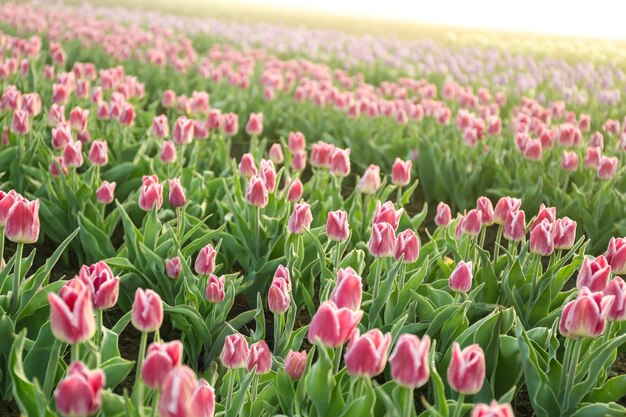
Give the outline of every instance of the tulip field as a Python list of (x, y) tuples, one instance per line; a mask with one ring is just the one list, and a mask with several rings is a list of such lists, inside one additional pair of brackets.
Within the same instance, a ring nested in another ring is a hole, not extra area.
[(563, 54), (547, 39), (545, 53), (487, 44), (354, 33), (114, 7), (33, 1), (0, 4), (0, 416), (61, 417), (297, 417), (575, 417), (626, 416), (626, 284), (620, 275), (626, 274), (626, 101), (626, 60)]

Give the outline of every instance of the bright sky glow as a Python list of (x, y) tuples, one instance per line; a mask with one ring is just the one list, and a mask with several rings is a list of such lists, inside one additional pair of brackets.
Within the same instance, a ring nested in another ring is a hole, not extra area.
[(623, 20), (626, 10), (626, 0), (596, 0), (592, 1), (570, 0), (518, 0), (514, 1), (502, 0), (376, 0), (258, 0), (254, 3), (264, 3), (272, 6), (287, 7), (291, 9), (305, 9), (347, 16), (404, 20), (430, 24), (540, 33), (626, 40), (626, 25)]

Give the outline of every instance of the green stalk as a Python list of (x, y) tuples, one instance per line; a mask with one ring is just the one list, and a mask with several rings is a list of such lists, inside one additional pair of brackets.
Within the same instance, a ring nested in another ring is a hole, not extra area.
[(141, 374), (141, 369), (146, 350), (147, 346), (147, 342), (148, 334), (147, 332), (142, 332), (138, 357), (136, 369), (135, 380), (135, 387), (137, 387), (139, 383)]
[(454, 417), (458, 417), (461, 416), (462, 408), (464, 401), (465, 395), (463, 394), (459, 394), (458, 400), (453, 414), (452, 416)]
[(341, 362), (341, 358), (343, 347), (344, 346), (339, 346), (339, 347), (335, 349), (334, 354), (335, 352), (334, 363), (334, 374), (338, 374), (340, 366)]
[(231, 374), (229, 380), (227, 394), (225, 405), (225, 411), (229, 410), (233, 394), (234, 388), (235, 371), (231, 369)]
[(381, 273), (382, 265), (383, 258), (378, 258), (375, 273), (375, 277), (374, 286), (372, 292), (372, 300), (374, 300), (378, 295), (378, 289), (380, 281), (380, 277)]
[(564, 404), (567, 410), (569, 410), (569, 397), (574, 384), (576, 372), (576, 368), (579, 358), (581, 350), (582, 344), (582, 339), (578, 339), (573, 341), (574, 345), (572, 354), (571, 365), (569, 366), (567, 378), (564, 395)]
[(533, 271), (530, 296), (528, 302), (528, 306), (526, 310), (524, 319), (527, 326), (532, 312), (532, 306), (533, 308), (536, 295), (536, 290), (538, 279), (539, 270), (541, 265), (541, 258), (539, 255), (535, 255), (536, 257), (534, 272)]
[(11, 301), (11, 312), (16, 313), (18, 309), (19, 297), (19, 292), (21, 281), (21, 262), (23, 250), (23, 243), (18, 243), (15, 255), (15, 259), (13, 275), (13, 281)]
[(96, 309), (96, 324), (95, 343), (98, 348), (99, 348), (103, 340), (103, 314), (102, 310), (98, 309), (97, 311)]
[(258, 260), (260, 256), (260, 230), (259, 232), (260, 226), (260, 208), (256, 206), (255, 205), (253, 209), (254, 211), (254, 222), (255, 244), (255, 259)]
[(498, 258), (502, 235), (503, 233), (503, 226), (499, 226), (498, 228), (495, 245), (494, 250), (494, 262), (496, 262)]
[(407, 396), (406, 394), (405, 411), (404, 416), (406, 417), (410, 417), (412, 416), (414, 407), (413, 402), (413, 389), (411, 388), (407, 388), (406, 390)]
[[(0, 264), (4, 259), (4, 255), (5, 237), (5, 229), (3, 226), (0, 231)], [(0, 270), (2, 269), (0, 266)]]
[(275, 356), (278, 352), (278, 348), (280, 339), (281, 330), (280, 315), (278, 314), (274, 314), (274, 352)]
[(335, 248), (336, 252), (335, 253), (335, 271), (336, 273), (339, 269), (340, 259), (340, 248), (341, 242), (338, 241)]
[(396, 203), (397, 206), (402, 207), (402, 188), (401, 186), (397, 186), (397, 190)]
[(157, 417), (159, 405), (160, 393), (157, 391), (155, 394), (153, 401), (152, 409), (151, 413), (151, 417)]
[(78, 343), (74, 343), (76, 344), (71, 345), (71, 362), (77, 361), (80, 360), (80, 346)]
[(559, 398), (563, 393), (563, 389), (564, 391), (565, 385), (566, 377), (569, 373), (570, 362), (571, 356), (572, 340), (568, 338), (565, 341), (565, 350), (562, 362), (562, 369), (560, 381), (559, 386), (559, 393), (558, 391)]

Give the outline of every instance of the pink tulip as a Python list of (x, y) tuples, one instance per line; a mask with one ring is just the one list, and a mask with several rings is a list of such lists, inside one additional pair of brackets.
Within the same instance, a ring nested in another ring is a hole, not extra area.
[(169, 203), (171, 207), (175, 209), (184, 206), (186, 203), (186, 199), (184, 191), (180, 182), (180, 178), (176, 178), (168, 180), (170, 189), (169, 198)]
[(272, 355), (271, 351), (265, 341), (261, 340), (251, 345), (248, 357), (247, 364), (247, 368), (250, 373), (256, 368), (256, 374), (265, 374), (271, 372), (272, 359)]
[(141, 377), (146, 386), (154, 390), (160, 390), (166, 378), (168, 373), (182, 362), (183, 350), (183, 344), (179, 341), (174, 341), (167, 343), (161, 343), (155, 342), (150, 345), (142, 365), (141, 373)]
[(420, 340), (417, 336), (406, 333), (399, 336), (389, 360), (391, 367), (391, 376), (398, 384), (411, 389), (419, 388), (426, 384), (430, 376), (430, 371), (428, 358), (431, 341), (430, 337), (426, 335)]
[(494, 210), (494, 222), (497, 224), (502, 225), (506, 222), (508, 213), (518, 211), (521, 205), (521, 200), (516, 198), (508, 197), (502, 197), (498, 202)]
[(169, 136), (169, 127), (168, 120), (166, 115), (162, 114), (154, 117), (151, 130), (151, 134), (156, 137), (160, 138), (164, 138)]
[(512, 241), (520, 241), (524, 239), (526, 233), (525, 214), (524, 210), (517, 210), (513, 212), (508, 212), (506, 221), (503, 226), (503, 235), (505, 239)]
[(269, 197), (267, 187), (266, 189), (265, 181), (259, 177), (254, 177), (250, 178), (248, 185), (246, 196), (247, 201), (250, 205), (262, 208), (268, 204)]
[(331, 160), (333, 154), (335, 150), (335, 146), (318, 140), (318, 143), (314, 144), (313, 143), (311, 157), (310, 161), (312, 166), (318, 168), (330, 168)]
[(413, 230), (408, 229), (398, 234), (396, 240), (394, 250), (394, 258), (399, 261), (404, 254), (403, 263), (414, 263), (419, 257), (419, 239)]
[(263, 113), (250, 113), (249, 118), (246, 125), (246, 133), (251, 136), (258, 136), (262, 134), (263, 128)]
[(330, 301), (333, 301), (338, 308), (347, 308), (354, 311), (358, 311), (361, 307), (362, 295), (362, 278), (350, 267), (343, 269), (339, 269), (337, 276), (337, 282), (330, 296)]
[(329, 240), (336, 241), (342, 241), (346, 240), (349, 236), (349, 227), (347, 219), (347, 213), (342, 210), (335, 211), (329, 211), (326, 224), (326, 232)]
[(490, 200), (486, 197), (483, 196), (478, 198), (477, 203), (477, 209), (481, 214), (481, 224), (484, 226), (491, 226), (494, 222), (494, 209), (492, 204)]
[(304, 373), (306, 368), (307, 362), (307, 355), (306, 351), (297, 352), (290, 350), (287, 355), (285, 359), (284, 364), (285, 371), (291, 379), (295, 381), (300, 379)]
[(604, 141), (603, 136), (601, 132), (595, 131), (590, 140), (590, 146), (593, 147), (597, 147), (601, 149), (605, 148), (604, 147)]
[(397, 186), (407, 186), (410, 182), (411, 176), (412, 160), (403, 161), (399, 158), (396, 158), (394, 164), (392, 168), (392, 183)]
[(210, 101), (209, 94), (203, 91), (202, 92), (194, 91), (191, 98), (190, 103), (190, 112), (194, 114), (207, 114), (209, 110)]
[(142, 332), (154, 332), (161, 327), (163, 320), (163, 305), (160, 296), (154, 291), (149, 289), (145, 290), (138, 288), (136, 291), (131, 313), (131, 322), (135, 328)]
[(541, 223), (537, 224), (532, 230), (530, 234), (530, 252), (543, 256), (550, 256), (554, 250), (554, 243), (552, 237), (553, 224), (552, 224), (545, 218)]
[(206, 300), (210, 303), (219, 303), (223, 301), (225, 297), (225, 277), (223, 276), (219, 277), (219, 278), (212, 274), (208, 278), (207, 288), (205, 295)]
[(250, 178), (257, 175), (257, 170), (254, 159), (253, 154), (247, 153), (243, 155), (239, 164), (239, 170), (242, 176), (246, 178)]
[(123, 103), (121, 112), (118, 118), (118, 120), (122, 125), (127, 126), (131, 126), (133, 123), (136, 115), (134, 107), (129, 103)]
[(361, 377), (373, 377), (379, 374), (384, 370), (387, 360), (388, 351), (391, 343), (391, 333), (384, 334), (378, 329), (373, 329), (360, 336), (358, 330), (353, 331), (345, 356), (345, 362), (348, 374)]
[(381, 182), (380, 175), (380, 168), (376, 165), (370, 165), (360, 179), (357, 187), (359, 191), (365, 194), (373, 194), (377, 191), (380, 186)]
[(96, 192), (96, 200), (101, 204), (107, 205), (113, 202), (116, 185), (115, 181), (110, 183), (107, 181), (103, 181), (101, 185)]
[(173, 279), (177, 279), (180, 274), (182, 270), (182, 265), (180, 260), (178, 256), (169, 259), (165, 259), (164, 263), (166, 274), (169, 278)]
[(71, 110), (69, 117), (69, 122), (70, 126), (73, 131), (82, 131), (86, 130), (87, 126), (88, 118), (89, 114), (89, 110), (76, 107)]
[(530, 227), (531, 232), (537, 225), (542, 223), (545, 219), (551, 224), (555, 222), (556, 218), (556, 207), (547, 207), (542, 203), (539, 210), (538, 215), (534, 219)]
[(403, 207), (396, 211), (392, 202), (388, 201), (381, 205), (380, 201), (377, 201), (376, 207), (373, 219), (372, 224), (381, 223), (388, 223), (392, 227), (394, 231), (397, 230), (399, 222), (403, 212)]
[(198, 275), (209, 276), (214, 272), (216, 264), (216, 257), (217, 253), (211, 244), (206, 244), (200, 251), (196, 259), (194, 268)]
[(564, 171), (571, 172), (575, 172), (578, 170), (579, 162), (579, 158), (578, 154), (574, 151), (563, 151), (561, 167)]
[(247, 364), (250, 351), (247, 341), (241, 334), (236, 333), (226, 336), (223, 350), (220, 357), (223, 364), (226, 368), (231, 369), (243, 368)]
[(285, 313), (289, 308), (291, 301), (288, 282), (280, 278), (273, 280), (268, 292), (268, 308), (272, 313), (281, 315)]
[(48, 127), (56, 127), (60, 123), (65, 123), (65, 117), (64, 113), (66, 108), (57, 104), (52, 104), (48, 112)]
[(617, 157), (610, 157), (602, 156), (600, 160), (599, 166), (597, 171), (598, 179), (606, 180), (614, 178), (617, 172), (618, 162)]
[(58, 295), (53, 293), (48, 293), (48, 300), (50, 304), (50, 316), (52, 333), (55, 337), (63, 342), (70, 344), (76, 344), (84, 342), (91, 338), (94, 334), (96, 325), (93, 310), (91, 293), (89, 288), (76, 279), (72, 279), (65, 284), (60, 290)]
[(289, 289), (291, 289), (291, 285), (290, 274), (289, 270), (284, 266), (283, 265), (279, 265), (276, 270), (273, 277), (273, 280), (277, 280), (280, 279), (285, 281)]
[(499, 404), (494, 399), (489, 405), (481, 403), (476, 404), (472, 410), (471, 417), (514, 417), (514, 413), (512, 409), (510, 404)]
[(605, 296), (613, 296), (614, 300), (609, 310), (607, 320), (620, 322), (622, 321), (626, 321), (626, 284), (621, 277), (616, 277), (607, 285), (603, 292)]
[(111, 113), (110, 108), (108, 103), (104, 101), (99, 101), (97, 104), (97, 108), (96, 115), (97, 119), (102, 120), (107, 120), (111, 118)]
[(577, 278), (576, 283), (577, 288), (581, 289), (585, 287), (589, 288), (592, 292), (603, 291), (608, 284), (611, 274), (611, 268), (608, 263), (606, 258), (603, 256), (599, 256), (593, 260), (589, 257), (585, 257)]
[(39, 211), (39, 200), (29, 201), (23, 198), (14, 197), (14, 202), (8, 211), (8, 214), (6, 218), (5, 233), (6, 238), (15, 243), (32, 244), (37, 242), (40, 230)]
[(294, 170), (298, 171), (302, 171), (306, 168), (307, 158), (307, 152), (304, 150), (300, 150), (298, 151), (297, 151), (292, 155), (291, 166)]
[(553, 226), (553, 240), (555, 249), (562, 249), (567, 250), (571, 249), (575, 242), (576, 234), (577, 223), (568, 217), (564, 217), (556, 220)]
[(459, 261), (456, 267), (449, 277), (448, 282), (450, 289), (456, 292), (461, 292), (466, 293), (471, 289), (473, 276), (472, 269), (472, 262)]
[(70, 142), (66, 144), (63, 153), (63, 157), (65, 166), (70, 167), (81, 167), (84, 161), (82, 153), (82, 142), (78, 141), (74, 142)]
[(302, 196), (303, 192), (303, 186), (301, 181), (297, 178), (291, 181), (287, 181), (288, 185), (288, 191), (287, 200), (292, 203), (300, 200)]
[(590, 169), (598, 169), (600, 164), (600, 160), (602, 156), (602, 149), (595, 147), (588, 147), (586, 152), (585, 163), (585, 168)]
[(287, 222), (287, 226), (290, 233), (295, 234), (303, 234), (306, 230), (310, 229), (311, 223), (313, 219), (311, 213), (309, 204), (305, 202), (301, 202), (294, 205), (292, 213)]
[(163, 96), (161, 101), (161, 105), (165, 108), (169, 108), (174, 106), (176, 103), (177, 98), (175, 92), (169, 89), (164, 91)]
[(176, 144), (183, 145), (191, 143), (193, 141), (194, 133), (194, 126), (193, 121), (189, 119), (185, 116), (180, 116), (176, 121), (173, 128), (172, 134), (172, 138)]
[(351, 150), (349, 149), (344, 150), (339, 148), (335, 148), (331, 155), (330, 162), (330, 169), (332, 174), (336, 176), (341, 178), (345, 177), (349, 175), (351, 170), (350, 161), (350, 156)]
[(174, 142), (168, 140), (163, 142), (160, 155), (161, 162), (168, 164), (173, 163), (177, 160), (177, 155), (176, 148)]
[(369, 252), (375, 257), (379, 258), (392, 256), (394, 252), (395, 240), (394, 228), (388, 223), (384, 222), (382, 223), (375, 223), (372, 227), (372, 231), (368, 245)]
[(159, 183), (155, 174), (151, 176), (143, 176), (143, 182), (138, 200), (138, 204), (141, 209), (145, 211), (151, 211), (155, 206), (157, 210), (161, 208), (163, 201), (163, 185)]
[(461, 228), (463, 233), (467, 234), (471, 236), (476, 236), (480, 233), (482, 225), (482, 215), (481, 211), (476, 209), (471, 209), (465, 216)]
[(333, 301), (324, 301), (319, 307), (312, 319), (309, 327), (308, 338), (311, 343), (318, 343), (327, 347), (338, 347), (344, 344), (348, 339), (363, 315), (363, 311), (353, 311), (347, 308), (338, 308)]
[(451, 212), (450, 207), (446, 203), (440, 202), (437, 207), (437, 210), (435, 218), (435, 222), (439, 227), (446, 226), (451, 222)]
[(78, 276), (82, 283), (91, 290), (94, 309), (101, 310), (110, 309), (117, 303), (119, 292), (119, 277), (115, 277), (109, 266), (104, 261), (100, 261), (89, 266), (83, 265), (81, 268)]
[(239, 128), (238, 121), (238, 115), (234, 113), (227, 113), (223, 115), (223, 123), (221, 126), (223, 134), (227, 136), (233, 136), (237, 134)]
[(262, 159), (260, 163), (259, 174), (260, 178), (263, 180), (268, 191), (268, 193), (274, 193), (276, 186), (276, 178), (277, 176), (273, 162), (269, 160)]
[(612, 237), (609, 242), (608, 248), (605, 256), (614, 274), (620, 275), (626, 273), (626, 238), (618, 238)]
[(18, 135), (23, 135), (27, 134), (30, 130), (30, 121), (28, 112), (19, 109), (15, 110), (11, 123), (11, 132)]
[(306, 143), (305, 136), (300, 132), (290, 132), (288, 138), (288, 148), (290, 152), (295, 153), (301, 151), (305, 149)]
[(68, 170), (66, 166), (64, 165), (64, 161), (62, 156), (57, 156), (52, 159), (50, 166), (50, 174), (54, 177), (60, 177), (62, 171), (63, 175), (67, 175), (68, 174)]
[(601, 292), (591, 292), (588, 288), (584, 287), (579, 292), (578, 297), (574, 300), (570, 301), (563, 309), (559, 325), (559, 331), (563, 336), (574, 339), (581, 337), (598, 337), (604, 332), (606, 325), (606, 321), (612, 305), (615, 299), (614, 295), (605, 295)]
[(160, 417), (187, 417), (191, 416), (191, 401), (192, 395), (198, 383), (195, 374), (189, 367), (182, 365), (177, 365), (168, 373), (162, 383), (162, 394), (159, 403), (159, 413)]
[(57, 410), (63, 417), (71, 417), (88, 416), (96, 414), (100, 409), (102, 405), (102, 391), (105, 385), (105, 374), (103, 370), (97, 369), (90, 371), (81, 361), (74, 361), (70, 365), (66, 376), (59, 383), (54, 392), (54, 396)]
[(214, 108), (209, 110), (208, 117), (207, 121), (210, 129), (214, 130), (218, 129), (222, 126), (223, 122), (223, 117), (221, 112), (220, 109)]
[(18, 201), (25, 199), (14, 190), (10, 190), (9, 192), (5, 193), (0, 190), (0, 228), (6, 227), (6, 225), (9, 213), (10, 210), (17, 200)]
[(277, 165), (281, 165), (284, 161), (284, 157), (281, 145), (278, 143), (274, 143), (270, 148), (269, 153), (269, 157), (272, 162)]
[(485, 361), (484, 352), (478, 344), (473, 344), (462, 350), (457, 342), (454, 341), (451, 361), (447, 373), (448, 382), (453, 389), (461, 394), (470, 395), (478, 393), (482, 387), (485, 376)]
[(214, 389), (205, 379), (200, 379), (197, 384), (191, 396), (189, 404), (190, 406), (190, 411), (189, 415), (195, 417), (213, 417), (215, 412), (215, 394)]
[(94, 165), (99, 166), (104, 166), (108, 163), (107, 142), (101, 141), (93, 141), (89, 152), (88, 157), (89, 161)]

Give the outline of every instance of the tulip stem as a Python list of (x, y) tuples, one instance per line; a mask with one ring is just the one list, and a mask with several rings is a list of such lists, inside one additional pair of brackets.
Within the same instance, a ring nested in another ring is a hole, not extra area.
[(559, 390), (558, 394), (559, 398), (563, 393), (566, 377), (568, 373), (570, 364), (571, 348), (572, 340), (568, 338), (565, 341), (565, 350), (562, 362), (562, 369), (560, 381), (559, 386)]
[(344, 346), (340, 346), (335, 349), (334, 366), (334, 374), (338, 374), (340, 366), (341, 362), (341, 358), (343, 347)]
[(260, 225), (260, 208), (256, 206), (253, 207), (254, 215), (253, 213), (254, 218), (254, 222), (255, 244), (255, 259), (258, 260), (260, 256), (260, 235), (259, 231)]
[(572, 352), (570, 365), (568, 367), (567, 379), (564, 394), (564, 400), (565, 410), (570, 410), (569, 401), (569, 397), (575, 380), (576, 372), (576, 366), (579, 359), (580, 354), (582, 345), (582, 339), (573, 340), (574, 345)]
[(71, 362), (78, 361), (80, 360), (80, 347), (78, 343), (75, 343), (71, 345)]
[(11, 307), (12, 313), (16, 313), (18, 309), (19, 297), (19, 292), (21, 280), (21, 261), (23, 250), (23, 243), (17, 243), (17, 248), (16, 248), (14, 268), (13, 277), (13, 281), (11, 301)]
[(151, 417), (156, 417), (158, 414), (157, 410), (158, 410), (159, 401), (160, 397), (160, 393), (157, 391), (154, 396), (153, 401), (153, 403), (151, 413)]
[(279, 345), (281, 330), (281, 315), (277, 314), (274, 314), (274, 354), (277, 354)]
[(407, 392), (405, 404), (405, 417), (410, 417), (412, 416), (414, 407), (413, 402), (413, 389), (411, 388), (407, 388), (406, 392)]
[(0, 233), (0, 270), (3, 270), (2, 263), (4, 260), (4, 256), (5, 236), (5, 229), (6, 228), (2, 227)]
[(536, 292), (536, 288), (538, 280), (538, 275), (540, 271), (541, 261), (541, 257), (538, 255), (536, 255), (535, 266), (532, 277), (531, 290), (526, 310), (524, 319), (526, 324), (528, 325), (530, 318), (535, 302)]
[(95, 343), (98, 348), (100, 348), (101, 343), (103, 342), (103, 311), (97, 308), (96, 313), (96, 324)]
[(372, 302), (378, 295), (378, 289), (380, 281), (380, 278), (382, 266), (382, 258), (378, 258), (376, 267), (375, 272), (375, 276), (374, 285), (372, 291)]
[(460, 395), (459, 393), (457, 404), (453, 414), (453, 417), (458, 417), (462, 415), (462, 408), (464, 403), (465, 395), (461, 393)]
[(335, 248), (335, 272), (336, 274), (339, 269), (340, 259), (340, 254), (341, 252), (340, 247), (341, 243), (342, 242), (338, 241)]
[(402, 203), (402, 186), (398, 185), (397, 188), (396, 205), (397, 205), (401, 207), (403, 206)]
[[(137, 387), (140, 382), (141, 370), (142, 364), (147, 346), (147, 342), (148, 334), (147, 332), (142, 332), (139, 351), (138, 356), (136, 369), (135, 382), (135, 387)], [(141, 397), (140, 401), (143, 402), (143, 400)]]
[(230, 377), (228, 383), (228, 387), (226, 400), (225, 405), (225, 411), (228, 411), (230, 407), (232, 397), (234, 388), (235, 370), (231, 368), (230, 373), (231, 371)]
[(496, 262), (499, 256), (499, 250), (500, 248), (503, 231), (503, 226), (499, 226), (498, 228), (494, 249), (494, 262)]

